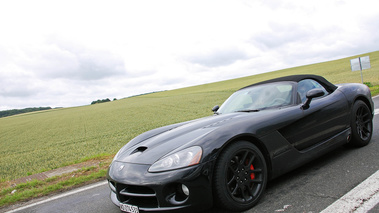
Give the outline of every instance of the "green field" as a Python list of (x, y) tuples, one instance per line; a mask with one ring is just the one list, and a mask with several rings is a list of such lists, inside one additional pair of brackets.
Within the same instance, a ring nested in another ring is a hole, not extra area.
[[(301, 74), (314, 74), (321, 75), (334, 83), (361, 82), (360, 72), (350, 72), (350, 59), (358, 56), (348, 58), (276, 71), (268, 73), (197, 86), (133, 97), (106, 103), (79, 107), (56, 109), (17, 115), (0, 119), (0, 177), (3, 181), (10, 180), (86, 160), (99, 156), (113, 155), (127, 142), (142, 132), (165, 125), (205, 116), (212, 115), (211, 109), (215, 104), (219, 105), (233, 92), (242, 87), (256, 82), (286, 75)], [(361, 55), (365, 56), (369, 54), (372, 68), (363, 72), (365, 82), (371, 82), (373, 94), (379, 94), (379, 51)]]

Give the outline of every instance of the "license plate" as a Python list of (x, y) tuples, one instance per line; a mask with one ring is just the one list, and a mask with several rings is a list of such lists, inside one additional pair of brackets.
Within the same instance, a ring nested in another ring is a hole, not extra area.
[(139, 209), (138, 206), (137, 206), (126, 204), (121, 203), (120, 208), (121, 211), (129, 213), (139, 213)]

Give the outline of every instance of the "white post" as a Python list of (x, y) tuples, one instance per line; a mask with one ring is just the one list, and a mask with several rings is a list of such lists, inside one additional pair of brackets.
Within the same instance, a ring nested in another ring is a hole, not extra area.
[(362, 85), (364, 83), (363, 80), (362, 67), (361, 61), (361, 57), (359, 57), (359, 61), (360, 69), (361, 77)]

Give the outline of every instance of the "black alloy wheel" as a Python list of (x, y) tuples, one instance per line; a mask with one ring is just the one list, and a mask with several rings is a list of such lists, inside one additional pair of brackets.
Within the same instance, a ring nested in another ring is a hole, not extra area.
[(216, 165), (214, 179), (215, 202), (222, 208), (232, 211), (243, 211), (252, 208), (259, 200), (262, 196), (267, 183), (267, 168), (265, 160), (260, 150), (252, 143), (245, 141), (237, 141), (239, 142), (234, 142), (221, 153)]
[(372, 119), (372, 114), (370, 110), (366, 104), (363, 101), (359, 100), (354, 103), (354, 104), (352, 112), (352, 119), (351, 123), (352, 133), (352, 139), (351, 144), (354, 146), (361, 147), (366, 145), (370, 142), (372, 135), (373, 128)]

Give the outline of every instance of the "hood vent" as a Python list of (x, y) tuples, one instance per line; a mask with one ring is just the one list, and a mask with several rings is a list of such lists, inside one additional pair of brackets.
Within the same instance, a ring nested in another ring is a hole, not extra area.
[(135, 150), (130, 153), (130, 155), (134, 154), (138, 152), (142, 152), (146, 150), (148, 147), (142, 146), (139, 147), (135, 149)]

